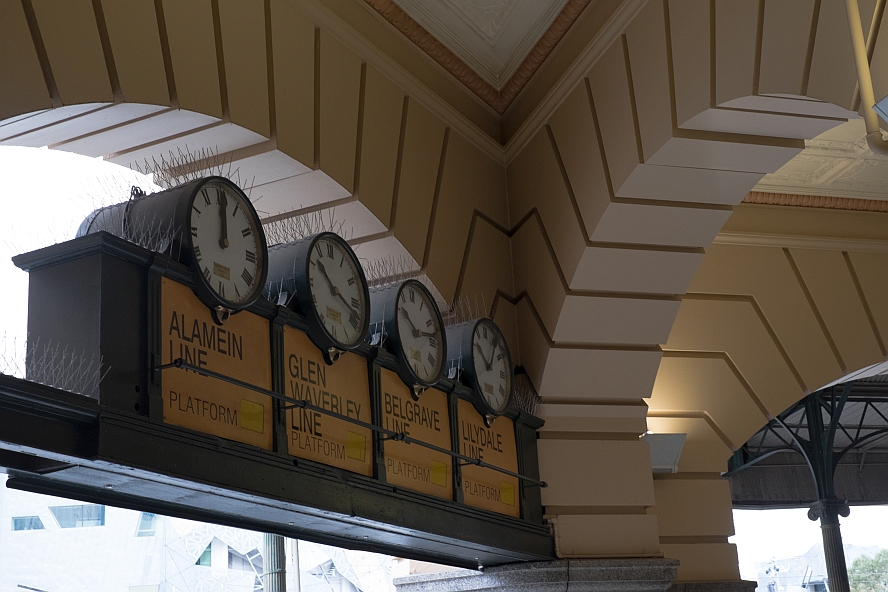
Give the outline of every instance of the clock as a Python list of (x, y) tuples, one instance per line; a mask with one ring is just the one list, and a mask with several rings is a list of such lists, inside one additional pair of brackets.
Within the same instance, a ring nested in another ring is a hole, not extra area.
[(191, 181), (167, 190), (147, 195), (135, 191), (129, 201), (95, 211), (82, 223), (77, 236), (93, 232), (107, 231), (153, 250), (169, 253), (192, 270), (194, 292), (202, 302), (210, 308), (217, 323), (223, 323), (230, 314), (253, 304), (261, 295), (266, 283), (268, 265), (266, 240), (259, 217), (248, 198), (236, 184), (223, 177), (211, 176)]
[(234, 311), (255, 301), (264, 288), (267, 272), (267, 249), (261, 222), (245, 194), (234, 184), (223, 178), (210, 178), (199, 184), (191, 194), (186, 224), (188, 242), (184, 246), (192, 269), (195, 273), (198, 296), (209, 302), (217, 313), (222, 309)]
[(440, 312), (430, 291), (419, 281), (410, 279), (398, 284), (371, 292), (371, 322), (374, 326), (381, 326), (385, 336), (383, 346), (399, 358), (398, 373), (402, 380), (411, 387), (414, 397), (418, 396), (422, 391), (435, 384), (442, 378), (446, 362), (446, 338)]
[(494, 417), (505, 413), (511, 400), (514, 378), (512, 361), (505, 339), (496, 324), (487, 317), (447, 327), (448, 339), (448, 359), (451, 365), (459, 365), (462, 369), (460, 380), (475, 392), (473, 403), (489, 424)]
[(302, 240), (274, 246), (269, 249), (269, 283), (266, 287), (267, 295), (274, 289), (286, 297), (278, 303), (289, 301), (289, 306), (306, 317), (309, 338), (321, 349), (328, 363), (333, 364), (343, 352), (354, 350), (363, 342), (369, 325), (370, 297), (364, 272), (356, 256), (345, 240), (332, 232), (323, 232)]

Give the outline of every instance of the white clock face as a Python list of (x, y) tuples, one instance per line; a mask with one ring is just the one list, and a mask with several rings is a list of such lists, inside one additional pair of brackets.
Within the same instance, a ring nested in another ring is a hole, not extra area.
[(479, 322), (474, 331), (472, 340), (473, 360), (478, 383), (482, 396), (490, 407), (497, 413), (503, 412), (507, 407), (512, 386), (511, 381), (512, 375), (509, 366), (509, 357), (504, 349), (506, 347), (500, 335), (499, 331), (486, 322)]
[(404, 356), (416, 376), (425, 383), (430, 383), (439, 377), (445, 358), (444, 346), (441, 336), (442, 332), (438, 316), (433, 304), (424, 291), (411, 283), (406, 283), (401, 290), (396, 306), (398, 332)]
[(325, 238), (319, 238), (315, 243), (309, 254), (308, 278), (314, 306), (319, 319), (329, 335), (335, 341), (345, 346), (353, 346), (363, 339), (364, 320), (367, 314), (367, 306), (364, 286), (354, 258), (339, 242)]
[(190, 214), (192, 253), (195, 262), (210, 288), (222, 299), (233, 304), (249, 302), (262, 287), (262, 270), (265, 263), (265, 255), (257, 221), (239, 193), (220, 183), (209, 182), (203, 185), (193, 199)]

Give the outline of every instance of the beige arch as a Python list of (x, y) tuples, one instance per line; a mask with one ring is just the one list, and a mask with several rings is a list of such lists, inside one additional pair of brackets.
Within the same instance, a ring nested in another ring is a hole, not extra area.
[[(576, 82), (555, 93), (501, 151), (404, 75), (394, 82), (391, 65), (318, 20), (312, 2), (163, 1), (50, 3), (46, 0), (5, 1), (0, 16), (11, 27), (1, 52), (17, 58), (0, 63), (0, 116), (6, 118), (37, 110), (94, 103), (75, 118), (54, 109), (3, 125), (55, 137), (45, 143), (76, 150), (76, 142), (129, 141), (134, 125), (162, 134), (105, 153), (122, 162), (159, 147), (223, 138), (231, 158), (257, 167), (275, 161), (259, 190), (284, 200), (298, 190), (326, 197), (311, 208), (335, 203), (363, 222), (357, 241), (383, 252), (405, 252), (420, 263), (446, 297), (483, 293), (546, 403), (541, 410), (548, 422), (540, 445), (543, 475), (553, 485), (543, 493), (562, 556), (657, 555), (663, 551), (683, 559), (682, 580), (736, 579), (736, 558), (722, 533), (664, 535), (650, 506), (671, 507), (662, 488), (651, 479), (646, 446), (636, 438), (646, 428), (643, 402), (653, 387), (665, 343), (697, 266), (733, 208), (764, 173), (775, 170), (804, 147), (803, 142), (852, 115), (831, 105), (769, 94), (809, 96), (848, 106), (855, 81), (843, 21), (832, 2), (799, 2), (795, 10), (780, 2), (681, 0), (638, 2), (636, 14), (589, 44), (602, 49), (576, 61)], [(710, 410), (678, 410), (695, 421), (715, 425)], [(611, 459), (585, 466), (580, 477), (564, 458)], [(125, 112), (134, 102), (167, 107), (154, 113)], [(724, 503), (718, 502), (712, 520), (724, 524)], [(875, 85), (887, 83), (879, 74), (877, 46)], [(611, 475), (612, 486), (602, 488), (600, 475)], [(674, 514), (657, 511), (662, 525)], [(108, 115), (119, 119), (102, 128)]]

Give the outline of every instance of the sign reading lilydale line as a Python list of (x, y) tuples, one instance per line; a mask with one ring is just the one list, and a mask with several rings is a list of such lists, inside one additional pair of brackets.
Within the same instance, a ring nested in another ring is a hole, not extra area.
[[(381, 374), (382, 408), (383, 427), (444, 449), (451, 450), (451, 439), (448, 397), (444, 392), (429, 388), (416, 401), (412, 398), (409, 387), (393, 372), (382, 368)], [(454, 498), (451, 484), (452, 458), (448, 455), (419, 445), (396, 441), (385, 441), (384, 446), (386, 481), (391, 484), (448, 499)]]
[[(284, 327), (284, 355), (286, 367), (286, 395), (291, 398), (303, 400), (333, 413), (368, 423), (372, 421), (367, 360), (355, 354), (346, 352), (333, 366), (326, 365), (321, 353), (305, 334), (290, 327)], [(291, 455), (323, 463), (372, 477), (371, 430), (338, 418), (307, 409), (294, 408), (288, 411), (288, 450)]]
[[(197, 299), (190, 288), (163, 277), (161, 291), (162, 362), (167, 365), (176, 359), (183, 359), (186, 363), (231, 377), (266, 390), (271, 389), (271, 358), (268, 320), (245, 311), (231, 316), (223, 328), (215, 323), (208, 308)], [(268, 397), (248, 389), (182, 369), (169, 369), (162, 376), (162, 386), (165, 422), (272, 450), (272, 402)]]
[[(497, 417), (488, 428), (483, 418), (469, 401), (460, 399), (458, 403), (460, 453), (498, 467), (517, 473), (518, 469), (515, 427), (513, 421), (506, 417)], [(462, 487), (464, 498), (466, 504), (516, 517), (520, 516), (518, 479), (492, 469), (468, 464), (462, 468)]]

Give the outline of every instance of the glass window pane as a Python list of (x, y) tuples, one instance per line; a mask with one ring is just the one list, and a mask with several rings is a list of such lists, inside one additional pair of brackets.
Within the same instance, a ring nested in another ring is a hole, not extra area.
[(212, 548), (212, 542), (206, 548), (198, 559), (195, 565), (206, 566), (211, 566)]
[(61, 528), (74, 528), (90, 526), (104, 526), (105, 505), (76, 505), (74, 506), (54, 506), (49, 508)]
[(41, 519), (37, 516), (26, 516), (22, 517), (12, 517), (12, 531), (35, 530), (45, 529)]
[(156, 528), (156, 517), (155, 513), (143, 512), (142, 511), (136, 537), (147, 537), (154, 536)]

